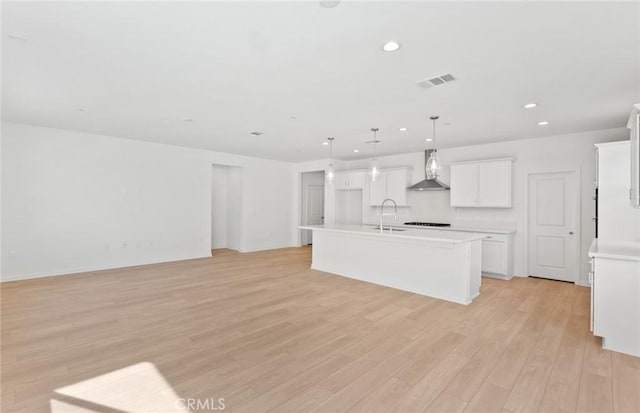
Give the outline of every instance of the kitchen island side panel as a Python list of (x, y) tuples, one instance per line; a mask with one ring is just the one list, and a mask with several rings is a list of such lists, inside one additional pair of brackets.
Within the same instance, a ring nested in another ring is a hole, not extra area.
[(481, 244), (479, 240), (457, 243), (453, 243), (395, 238), (391, 236), (340, 233), (328, 231), (314, 231), (314, 239), (312, 255), (312, 269), (331, 273), (372, 283), (462, 304), (467, 304), (479, 294), (481, 276), (480, 263), (480, 252)]

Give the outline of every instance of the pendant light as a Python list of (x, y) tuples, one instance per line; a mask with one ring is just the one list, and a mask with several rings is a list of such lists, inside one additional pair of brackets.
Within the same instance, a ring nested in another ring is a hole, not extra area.
[(370, 128), (374, 135), (374, 138), (372, 142), (373, 146), (373, 157), (371, 161), (368, 173), (369, 173), (372, 182), (375, 182), (377, 178), (380, 174), (380, 170), (377, 162), (376, 155), (376, 146), (378, 142), (377, 139), (377, 132), (380, 128)]
[(329, 159), (329, 163), (328, 167), (325, 171), (325, 183), (328, 185), (332, 185), (334, 180), (335, 174), (334, 168), (333, 165), (332, 150), (332, 146), (334, 138), (329, 136), (328, 141), (330, 154)]
[(439, 118), (439, 116), (431, 116), (430, 118), (433, 123), (433, 150), (430, 155), (426, 163), (425, 167), (426, 179), (437, 179), (440, 173), (441, 167), (441, 162), (439, 156), (437, 152), (436, 143), (436, 137), (435, 128), (436, 122)]

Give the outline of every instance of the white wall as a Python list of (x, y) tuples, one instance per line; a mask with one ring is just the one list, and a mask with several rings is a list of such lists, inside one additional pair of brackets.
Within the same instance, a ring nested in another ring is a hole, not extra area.
[(287, 163), (64, 130), (2, 122), (2, 279), (7, 280), (210, 256), (211, 238), (211, 166), (215, 163), (242, 167), (242, 187), (241, 252), (290, 246), (292, 230), (292, 166)]
[[(581, 276), (580, 283), (587, 284), (587, 251), (594, 234), (594, 226), (591, 219), (594, 215), (593, 184), (595, 177), (595, 143), (628, 139), (628, 130), (623, 128), (589, 132), (535, 139), (519, 140), (438, 150), (443, 162), (442, 181), (449, 183), (449, 163), (457, 161), (506, 157), (514, 157), (514, 193), (513, 208), (506, 209), (490, 208), (453, 208), (449, 206), (449, 191), (440, 191), (408, 192), (408, 202), (412, 207), (400, 209), (398, 223), (411, 220), (422, 221), (449, 222), (454, 224), (490, 227), (502, 227), (517, 228), (515, 239), (515, 274), (526, 275), (524, 241), (525, 215), (525, 185), (527, 172), (535, 172), (577, 169), (581, 171)], [(413, 175), (412, 184), (424, 178), (424, 152), (418, 152), (377, 158), (382, 167), (411, 166)], [(367, 168), (369, 159), (345, 162), (344, 169)], [(374, 223), (378, 220), (376, 208), (370, 208), (364, 222)]]

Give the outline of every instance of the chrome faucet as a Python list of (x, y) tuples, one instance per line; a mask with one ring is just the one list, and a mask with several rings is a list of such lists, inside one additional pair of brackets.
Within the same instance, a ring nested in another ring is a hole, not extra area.
[[(384, 216), (386, 215), (390, 215), (394, 216), (394, 220), (398, 219), (397, 218), (397, 203), (392, 199), (388, 198), (383, 201), (381, 205), (380, 216), (380, 222), (379, 226), (381, 235), (383, 232), (383, 224)], [(389, 213), (385, 214), (384, 211), (384, 207), (388, 200), (389, 201), (394, 204), (394, 212), (393, 214)], [(389, 229), (389, 233), (392, 233), (392, 228), (390, 225)]]

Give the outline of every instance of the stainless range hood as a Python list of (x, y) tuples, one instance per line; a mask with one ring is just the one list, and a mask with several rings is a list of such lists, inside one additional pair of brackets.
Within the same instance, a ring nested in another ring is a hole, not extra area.
[[(449, 186), (442, 182), (437, 179), (425, 179), (413, 185), (408, 188), (409, 190), (422, 191), (450, 190)], [(425, 167), (430, 155), (433, 150), (429, 149), (430, 150), (425, 150)], [(425, 171), (425, 177), (426, 175), (426, 169)]]

